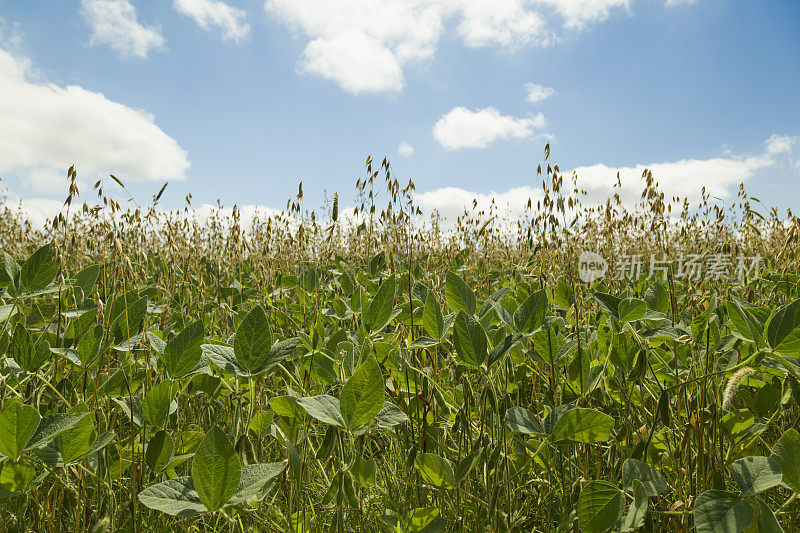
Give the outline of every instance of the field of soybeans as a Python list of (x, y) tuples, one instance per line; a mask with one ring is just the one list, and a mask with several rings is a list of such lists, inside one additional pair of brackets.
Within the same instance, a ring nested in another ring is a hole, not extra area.
[(353, 190), (335, 194), (316, 211), (306, 206), (301, 185), (282, 213), (245, 219), (236, 207), (198, 218), (187, 196), (185, 210), (162, 209), (163, 187), (150, 198), (128, 198), (124, 180), (112, 176), (83, 188), (74, 167), (66, 174), (64, 210), (44, 227), (35, 227), (8, 203), (0, 204), (0, 383), (0, 530), (11, 532), (125, 531), (242, 532), (382, 531), (402, 533), (543, 531), (597, 533), (609, 531), (789, 532), (800, 528), (800, 218), (764, 205), (741, 188), (735, 198), (665, 198), (654, 176), (645, 171), (636, 205), (625, 204), (616, 186), (602, 202), (591, 202), (572, 176), (564, 176), (546, 151), (530, 178), (540, 190), (518, 221), (503, 214), (501, 206), (467, 208), (459, 219), (445, 221), (415, 205), (414, 182), (396, 179), (388, 161), (367, 160)]

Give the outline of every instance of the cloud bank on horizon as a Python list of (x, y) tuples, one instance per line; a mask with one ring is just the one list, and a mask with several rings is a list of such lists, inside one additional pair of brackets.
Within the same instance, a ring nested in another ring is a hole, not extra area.
[[(218, 41), (244, 46), (256, 36), (255, 15), (286, 29), (303, 47), (291, 75), (314, 76), (356, 98), (376, 94), (397, 100), (407, 86), (409, 69), (427, 69), (446, 38), (465, 49), (493, 49), (512, 56), (525, 49), (554, 47), (580, 36), (613, 17), (631, 16), (635, 0), (264, 0), (262, 8), (251, 12), (221, 0), (172, 0), (171, 10), (187, 26), (195, 25)], [(54, 83), (38, 70), (33, 61), (18, 51), (22, 36), (0, 33), (0, 146), (0, 173), (18, 176), (25, 185), (7, 196), (39, 222), (61, 210), (61, 202), (51, 197), (64, 189), (65, 168), (76, 162), (83, 182), (114, 173), (134, 182), (159, 182), (190, 179), (190, 154), (181, 144), (181, 136), (165, 132), (152, 113), (125, 104), (81, 83)], [(501, 145), (529, 150), (548, 141), (558, 142), (558, 126), (546, 118), (547, 106), (569, 97), (554, 79), (518, 83), (519, 102), (535, 109), (526, 112), (504, 110), (507, 104), (452, 102), (417, 128), (427, 133), (428, 147), (422, 139), (399, 135), (393, 146), (403, 160), (414, 161), (435, 148), (454, 156), (492, 150)], [(622, 166), (590, 161), (564, 172), (565, 177), (575, 172), (590, 201), (605, 199), (619, 175), (624, 185), (619, 192), (625, 205), (633, 205), (639, 197), (642, 170), (649, 168), (667, 196), (699, 197), (701, 189), (726, 200), (739, 184), (773, 168), (800, 174), (800, 161), (793, 156), (800, 143), (798, 135), (776, 132), (764, 141), (763, 151), (752, 154), (739, 151), (706, 158), (687, 158), (644, 165), (634, 158)], [(121, 65), (141, 64), (168, 52), (168, 38), (176, 42), (151, 15), (142, 16), (133, 0), (81, 0), (75, 14), (88, 30), (85, 45), (110, 49)], [(453, 220), (474, 202), (482, 209), (493, 204), (512, 219), (522, 213), (527, 200), (539, 197), (539, 187), (526, 185), (475, 191), (455, 186), (431, 187), (415, 196), (422, 208)], [(658, 0), (668, 8), (689, 8), (696, 0)], [(269, 206), (247, 205), (247, 213), (276, 212)], [(198, 208), (199, 214), (211, 209), (210, 204)]]

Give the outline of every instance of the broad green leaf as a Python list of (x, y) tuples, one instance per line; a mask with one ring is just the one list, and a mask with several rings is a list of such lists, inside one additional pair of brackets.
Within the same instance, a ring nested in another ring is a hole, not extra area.
[(22, 404), (18, 401), (6, 401), (4, 408), (0, 416), (0, 454), (15, 460), (19, 458), (39, 426), (41, 417), (35, 408)]
[(555, 424), (551, 438), (554, 443), (559, 444), (582, 443), (595, 443), (607, 440), (614, 426), (614, 420), (611, 416), (596, 410), (584, 408), (576, 408), (564, 413)]
[(9, 286), (9, 290), (12, 296), (19, 296), (22, 291), (21, 272), (21, 268), (15, 259), (4, 251), (4, 268), (10, 282)]
[(455, 470), (455, 481), (456, 485), (466, 478), (476, 465), (483, 451), (483, 447), (478, 447), (460, 461)]
[(241, 476), (241, 466), (235, 450), (231, 442), (222, 430), (216, 425), (209, 430), (197, 449), (192, 464), (192, 477), (201, 502), (212, 512), (222, 507), (236, 492)]
[(667, 482), (661, 474), (651, 466), (637, 459), (627, 458), (623, 464), (623, 482), (626, 489), (633, 490), (635, 480), (641, 483), (644, 490), (649, 497), (656, 497), (668, 488)]
[(792, 302), (786, 306), (779, 309), (770, 321), (767, 327), (767, 336), (770, 347), (785, 356), (792, 356), (797, 357), (800, 353), (800, 299)]
[(160, 426), (170, 413), (170, 409), (175, 393), (175, 388), (172, 382), (168, 381), (164, 381), (151, 389), (145, 396), (141, 404), (142, 416), (145, 423), (152, 427)]
[(601, 533), (613, 528), (623, 513), (625, 500), (623, 493), (614, 485), (605, 481), (590, 481), (580, 493), (577, 507), (578, 527), (584, 533)]
[(444, 329), (445, 325), (440, 305), (433, 291), (430, 291), (426, 299), (423, 312), (422, 323), (425, 329), (430, 336), (435, 339), (441, 339), (446, 333)]
[(761, 325), (753, 315), (743, 304), (743, 302), (735, 298), (732, 301), (728, 302), (726, 307), (728, 312), (729, 317), (734, 328), (745, 340), (753, 341), (759, 349), (764, 346)]
[(138, 496), (140, 502), (147, 507), (170, 515), (185, 518), (202, 514), (208, 510), (201, 501), (192, 478), (185, 476), (164, 481), (146, 488)]
[(341, 414), (340, 403), (338, 399), (329, 395), (320, 395), (318, 396), (298, 398), (297, 403), (312, 417), (324, 423), (344, 428), (346, 424)]
[(504, 419), (505, 424), (513, 431), (525, 434), (544, 434), (544, 431), (538, 419), (529, 411), (523, 407), (515, 406), (508, 409), (505, 414)]
[[(97, 438), (97, 434), (95, 429), (93, 416), (85, 416), (73, 427), (60, 433), (58, 437), (58, 446), (64, 464), (70, 464), (86, 456), (90, 451)], [(72, 411), (78, 413), (88, 413), (89, 410), (85, 403), (81, 403)]]
[(55, 260), (54, 255), (54, 247), (52, 243), (48, 243), (41, 247), (28, 258), (22, 266), (21, 271), (21, 283), (28, 292), (32, 292), (42, 290), (50, 284), (58, 273), (58, 265)]
[(268, 488), (269, 484), (273, 481), (285, 471), (287, 464), (284, 460), (280, 462), (252, 464), (243, 466), (241, 472), (241, 478), (235, 492), (231, 498), (226, 502), (225, 506), (237, 505), (259, 500), (263, 498), (265, 489)]
[(531, 293), (515, 312), (513, 318), (514, 324), (519, 331), (530, 334), (539, 329), (543, 322), (547, 310), (548, 302), (547, 294), (545, 288), (541, 290)]
[(438, 518), (439, 510), (435, 507), (428, 507), (411, 510), (405, 517), (403, 531), (410, 533), (421, 533)]
[(353, 462), (350, 472), (353, 477), (362, 487), (367, 488), (375, 484), (376, 473), (377, 467), (374, 459), (364, 459), (360, 456), (356, 455)]
[(633, 484), (633, 489), (634, 501), (630, 504), (628, 512), (625, 517), (621, 529), (622, 532), (634, 531), (640, 528), (644, 523), (649, 504), (648, 495), (645, 490), (642, 483), (639, 479), (634, 479)]
[(468, 315), (475, 315), (477, 304), (475, 296), (473, 292), (460, 276), (448, 270), (446, 277), (445, 288), (445, 295), (448, 306), (452, 312), (457, 313), (462, 311)]
[(374, 332), (380, 331), (387, 325), (391, 318), (394, 309), (396, 285), (395, 277), (393, 275), (382, 282), (375, 296), (370, 302), (365, 320), (365, 324), (369, 327), (369, 331)]
[(463, 310), (458, 312), (453, 328), (453, 341), (456, 351), (464, 363), (469, 366), (475, 368), (481, 365), (487, 359), (487, 341), (486, 334), (481, 324), (472, 315), (468, 315)]
[(197, 321), (183, 329), (178, 335), (173, 338), (166, 344), (162, 358), (168, 373), (175, 378), (184, 376), (191, 372), (198, 364), (202, 355), (201, 347), (204, 337), (204, 327), (202, 321)]
[(646, 290), (644, 294), (644, 299), (651, 310), (666, 313), (669, 311), (669, 294), (664, 286), (661, 282), (653, 282)]
[(613, 317), (618, 319), (619, 315), (618, 310), (621, 299), (616, 297), (609, 294), (599, 292), (595, 292), (593, 295), (597, 302)]
[(746, 533), (783, 533), (783, 529), (777, 519), (771, 508), (760, 498), (755, 498), (754, 508), (756, 506), (756, 518), (746, 530)]
[(416, 456), (414, 463), (415, 467), (425, 481), (429, 484), (435, 487), (445, 489), (452, 489), (455, 485), (455, 477), (451, 463), (446, 459), (431, 453), (423, 453)]
[(42, 418), (33, 435), (28, 442), (27, 447), (28, 449), (41, 446), (47, 443), (60, 434), (73, 428), (90, 414), (87, 411), (82, 413), (56, 413), (48, 415)]
[(265, 313), (262, 307), (258, 306), (251, 310), (238, 326), (233, 344), (234, 354), (239, 365), (247, 371), (252, 372), (263, 367), (268, 359), (273, 340), (271, 330)]
[(775, 459), (770, 457), (756, 456), (741, 458), (731, 465), (731, 473), (744, 497), (753, 496), (780, 484), (782, 479), (782, 472), (779, 462)]
[(408, 416), (397, 406), (390, 402), (386, 401), (381, 409), (375, 418), (376, 425), (381, 428), (386, 429), (390, 429), (409, 420)]
[(2, 463), (0, 473), (0, 488), (10, 492), (22, 492), (26, 491), (34, 478), (36, 471), (35, 467), (24, 460), (17, 461), (13, 460), (7, 460)]
[(17, 323), (14, 329), (14, 333), (11, 345), (12, 357), (22, 369), (28, 372), (36, 372), (51, 355), (49, 341), (42, 339), (35, 345), (29, 332), (21, 323)]
[(773, 447), (771, 457), (775, 459), (780, 466), (782, 473), (782, 482), (788, 487), (795, 492), (800, 493), (800, 433), (793, 428), (789, 428), (781, 437)]
[(384, 405), (384, 383), (380, 368), (374, 356), (369, 356), (359, 367), (343, 387), (340, 394), (340, 404), (341, 412), (346, 428), (351, 429), (366, 424), (376, 417)]
[(629, 322), (638, 320), (644, 317), (647, 311), (647, 304), (644, 300), (632, 298), (626, 298), (628, 299), (621, 300), (618, 305), (618, 313), (620, 321)]
[(746, 501), (729, 492), (718, 490), (709, 490), (698, 496), (694, 505), (694, 513), (695, 527), (699, 533), (737, 533), (743, 531), (752, 522), (754, 515), (751, 505)]
[(150, 468), (154, 473), (158, 473), (165, 469), (169, 464), (172, 457), (174, 446), (174, 442), (171, 436), (165, 430), (160, 430), (149, 440), (145, 453), (145, 461)]

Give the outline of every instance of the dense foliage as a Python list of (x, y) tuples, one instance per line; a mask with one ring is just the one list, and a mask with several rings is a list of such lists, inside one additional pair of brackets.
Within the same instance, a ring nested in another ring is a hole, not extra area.
[[(100, 202), (77, 209), (77, 175), (70, 169), (66, 212), (45, 229), (35, 229), (6, 207), (0, 219), (3, 247), (0, 353), (0, 522), (4, 531), (572, 531), (697, 530), (703, 532), (794, 531), (800, 524), (800, 298), (798, 218), (759, 214), (743, 190), (731, 208), (665, 200), (648, 173), (637, 209), (627, 210), (617, 195), (598, 207), (584, 208), (577, 186), (565, 195), (557, 165), (547, 167), (541, 195), (519, 223), (504, 226), (494, 210), (467, 212), (449, 229), (436, 218), (424, 222), (413, 202), (413, 182), (402, 190), (384, 161), (385, 187), (380, 192), (370, 159), (352, 218), (340, 215), (337, 195), (325, 223), (302, 208), (302, 189), (284, 213), (242, 225), (240, 211), (220, 212), (204, 220), (156, 209), (160, 191), (149, 208), (123, 209), (96, 184)], [(675, 259), (657, 276), (580, 282), (576, 262), (581, 249), (602, 252), (615, 269), (614, 254), (759, 254), (760, 268), (737, 278), (733, 264), (714, 279), (683, 277)], [(378, 213), (374, 205), (381, 192), (389, 203)]]

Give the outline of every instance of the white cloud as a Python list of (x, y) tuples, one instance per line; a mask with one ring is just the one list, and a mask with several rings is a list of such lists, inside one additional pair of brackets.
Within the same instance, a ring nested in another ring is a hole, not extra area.
[(179, 12), (192, 18), (202, 29), (209, 30), (213, 25), (222, 30), (223, 39), (238, 42), (249, 35), (250, 27), (246, 20), (246, 12), (241, 9), (231, 6), (219, 0), (174, 0), (173, 6)]
[(81, 12), (92, 29), (91, 45), (106, 44), (123, 57), (131, 56), (146, 57), (151, 50), (163, 48), (166, 42), (159, 29), (154, 27), (141, 24), (138, 20), (135, 7), (127, 0), (81, 0)]
[(334, 81), (352, 94), (401, 91), (405, 81), (403, 69), (410, 64), (431, 59), (435, 54), (440, 37), (447, 27), (453, 26), (462, 43), (470, 47), (498, 46), (513, 50), (527, 45), (548, 46), (560, 40), (557, 31), (578, 29), (607, 19), (612, 11), (629, 7), (630, 0), (265, 0), (264, 6), (268, 14), (295, 32), (305, 36), (307, 44), (298, 65), (298, 70)]
[(525, 87), (527, 94), (527, 101), (531, 103), (537, 103), (551, 97), (556, 94), (555, 89), (532, 83), (527, 83)]
[(542, 13), (527, 7), (522, 0), (463, 0), (454, 2), (461, 19), (457, 26), (458, 33), (468, 47), (483, 47), (493, 45), (516, 48), (522, 45), (533, 43), (545, 46), (552, 43), (555, 39), (553, 32), (548, 27), (547, 21)]
[(707, 159), (686, 159), (673, 162), (652, 163), (647, 165), (640, 164), (626, 167), (612, 167), (602, 164), (574, 168), (579, 177), (579, 183), (589, 194), (591, 200), (600, 200), (609, 196), (619, 172), (623, 186), (620, 192), (623, 203), (630, 206), (639, 198), (643, 185), (641, 177), (645, 168), (649, 169), (668, 199), (674, 196), (687, 197), (691, 200), (699, 199), (703, 186), (709, 194), (725, 200), (739, 184), (749, 179), (758, 171), (773, 165), (776, 161), (767, 155), (737, 156)]
[(397, 151), (400, 155), (404, 157), (410, 157), (414, 152), (414, 147), (409, 143), (404, 141), (399, 144)]
[(73, 85), (63, 87), (43, 81), (34, 75), (28, 59), (19, 58), (0, 48), (0, 131), (0, 174), (15, 174), (33, 190), (63, 193), (66, 181), (66, 168), (75, 163), (80, 177), (94, 178), (112, 173), (129, 181), (183, 179), (189, 166), (186, 151), (154, 123), (154, 116), (110, 100), (102, 94)]
[(328, 38), (321, 38), (311, 41), (305, 49), (299, 70), (325, 78), (338, 81), (342, 88), (354, 94), (369, 92), (398, 92), (404, 85), (402, 68), (395, 55), (377, 39), (359, 31), (347, 31)]
[[(591, 205), (603, 201), (615, 192), (619, 192), (623, 205), (631, 209), (639, 200), (644, 183), (641, 177), (645, 168), (649, 169), (668, 201), (674, 196), (685, 197), (692, 203), (699, 201), (704, 185), (708, 194), (721, 199), (729, 198), (737, 189), (739, 184), (767, 171), (792, 169), (788, 172), (800, 172), (800, 164), (788, 162), (784, 156), (791, 147), (784, 142), (789, 138), (793, 144), (800, 141), (797, 137), (773, 135), (765, 143), (765, 153), (754, 155), (742, 154), (706, 159), (683, 159), (678, 161), (615, 167), (599, 163), (562, 171), (566, 182), (571, 187), (570, 175), (577, 172), (579, 188), (586, 190), (588, 195), (583, 205)], [(436, 210), (451, 223), (467, 209), (472, 210), (473, 200), (477, 201), (478, 209), (486, 210), (493, 200), (502, 215), (516, 221), (523, 213), (529, 197), (534, 205), (541, 196), (540, 190), (529, 187), (516, 187), (504, 192), (479, 193), (453, 187), (445, 187), (417, 194), (415, 198), (427, 213)], [(614, 190), (618, 172), (623, 186)]]
[(514, 139), (523, 139), (532, 137), (536, 129), (544, 127), (547, 123), (541, 113), (529, 118), (517, 118), (501, 114), (495, 107), (489, 107), (473, 111), (463, 107), (456, 107), (439, 119), (435, 125), (433, 131), (434, 139), (447, 149), (457, 150), (464, 148), (485, 148), (497, 140)]
[(666, 4), (668, 7), (683, 6), (690, 5), (696, 3), (697, 0), (666, 0)]
[(563, 18), (565, 28), (572, 29), (581, 29), (591, 23), (599, 23), (607, 20), (613, 10), (627, 10), (630, 8), (631, 0), (536, 0), (534, 2), (546, 5), (552, 8)]
[(490, 206), (494, 205), (497, 209), (497, 213), (501, 218), (509, 220), (518, 220), (523, 214), (529, 198), (535, 203), (537, 198), (541, 197), (540, 191), (527, 186), (513, 188), (501, 193), (493, 191), (486, 193), (478, 193), (455, 187), (444, 187), (421, 193), (415, 194), (415, 201), (426, 214), (436, 211), (449, 223), (454, 223), (457, 217), (461, 216), (465, 210), (472, 212), (474, 203), (478, 203), (476, 209), (488, 213)]
[(767, 153), (771, 155), (786, 154), (791, 154), (795, 145), (800, 144), (800, 136), (793, 136), (773, 134), (765, 141), (765, 144)]

